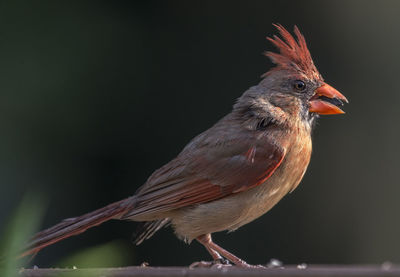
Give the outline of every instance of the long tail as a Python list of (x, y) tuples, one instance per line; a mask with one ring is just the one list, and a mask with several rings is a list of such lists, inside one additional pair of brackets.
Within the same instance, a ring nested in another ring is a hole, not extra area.
[(127, 212), (134, 208), (136, 202), (135, 197), (132, 197), (113, 203), (107, 206), (75, 218), (69, 218), (52, 227), (37, 233), (31, 240), (27, 246), (25, 251), (19, 256), (22, 257), (33, 254), (35, 254), (44, 248), (59, 241), (81, 233), (92, 227), (99, 225), (104, 222), (113, 219), (117, 219)]

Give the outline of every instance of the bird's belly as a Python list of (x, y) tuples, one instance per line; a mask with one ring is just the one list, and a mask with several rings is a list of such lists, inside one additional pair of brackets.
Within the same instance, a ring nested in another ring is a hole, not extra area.
[(189, 241), (203, 234), (211, 233), (226, 230), (234, 230), (252, 221), (267, 212), (289, 192), (293, 190), (300, 182), (308, 165), (310, 157), (311, 149), (304, 149), (304, 144), (295, 151), (287, 154), (284, 160), (280, 166), (269, 179), (262, 184), (254, 188), (214, 201), (182, 209), (175, 211), (171, 217), (172, 223), (178, 236)]

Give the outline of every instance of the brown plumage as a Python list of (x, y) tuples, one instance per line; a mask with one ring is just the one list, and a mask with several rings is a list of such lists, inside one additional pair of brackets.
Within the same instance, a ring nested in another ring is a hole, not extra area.
[(282, 37), (267, 38), (278, 48), (279, 53), (266, 52), (268, 56), (277, 66), (264, 74), (264, 79), (257, 85), (250, 88), (238, 99), (231, 112), (206, 131), (194, 138), (177, 157), (153, 173), (142, 187), (131, 197), (82, 216), (65, 220), (53, 227), (38, 233), (32, 240), (23, 255), (33, 254), (47, 246), (111, 219), (142, 221), (136, 241), (137, 245), (152, 236), (156, 231), (165, 226), (172, 225), (177, 236), (189, 242), (195, 239), (203, 244), (216, 262), (221, 261), (224, 257), (238, 266), (249, 267), (245, 262), (212, 242), (210, 233), (226, 230), (234, 230), (267, 212), (285, 195), (296, 188), (302, 179), (310, 160), (312, 146), (311, 139), (311, 130), (318, 114), (332, 114), (343, 113), (339, 106), (347, 99), (336, 90), (324, 82), (313, 62), (304, 38), (296, 26), (294, 30), (297, 40), (285, 29), (280, 24), (276, 26)]

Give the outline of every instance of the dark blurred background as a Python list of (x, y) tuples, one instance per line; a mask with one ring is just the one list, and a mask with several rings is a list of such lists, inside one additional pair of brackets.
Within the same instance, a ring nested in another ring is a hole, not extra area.
[[(205, 130), (228, 112), (235, 100), (249, 87), (259, 82), (260, 76), (272, 66), (262, 52), (274, 49), (264, 38), (276, 33), (271, 23), (280, 23), (291, 29), (296, 23), (305, 36), (316, 64), (326, 81), (349, 98), (350, 104), (345, 107), (346, 115), (321, 118), (314, 135), (314, 152), (308, 172), (297, 190), (286, 197), (266, 215), (231, 234), (221, 233), (215, 235), (215, 241), (251, 263), (264, 263), (273, 257), (287, 263), (380, 263), (385, 261), (400, 262), (399, 180), (400, 132), (399, 86), (400, 34), (400, 2), (395, 1), (63, 1), (2, 1), (0, 9), (0, 230), (26, 193), (34, 191), (45, 198), (46, 211), (41, 227), (48, 227), (67, 217), (79, 215), (133, 194), (154, 170), (170, 160), (196, 135)], [(137, 248), (131, 243), (136, 222), (110, 222), (78, 236), (59, 243), (40, 252), (33, 262), (40, 266), (57, 266), (62, 258), (90, 247), (117, 241), (118, 251), (126, 258), (119, 265), (136, 265), (144, 261), (154, 265), (187, 265), (194, 261), (209, 258), (205, 250), (195, 241), (189, 246), (176, 239), (171, 230), (163, 230)]]

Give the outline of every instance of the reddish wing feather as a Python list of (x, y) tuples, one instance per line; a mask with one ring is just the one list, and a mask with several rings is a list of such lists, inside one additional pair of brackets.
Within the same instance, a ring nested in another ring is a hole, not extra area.
[(128, 218), (140, 214), (172, 210), (178, 208), (213, 201), (229, 195), (247, 190), (259, 185), (268, 179), (279, 166), (284, 157), (284, 150), (275, 144), (264, 141), (260, 144), (236, 138), (221, 146), (193, 149), (186, 155), (181, 155), (154, 173), (147, 182), (137, 193), (137, 207), (123, 217)]

